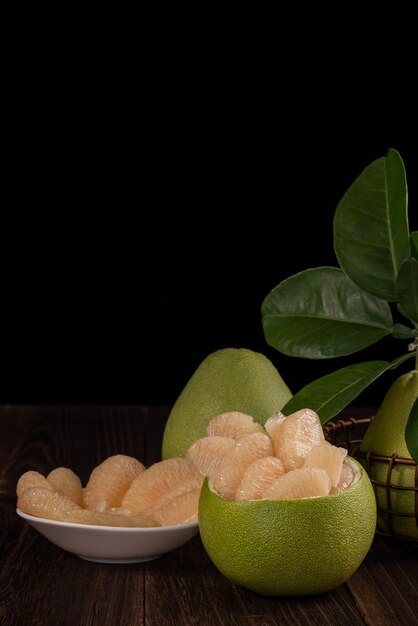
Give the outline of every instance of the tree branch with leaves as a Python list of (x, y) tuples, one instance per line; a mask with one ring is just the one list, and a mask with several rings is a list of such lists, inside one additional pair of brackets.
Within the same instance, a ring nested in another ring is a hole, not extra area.
[[(320, 267), (307, 269), (284, 280), (271, 290), (262, 303), (261, 311), (263, 331), (267, 343), (282, 353), (290, 356), (308, 359), (330, 359), (350, 355), (366, 348), (387, 336), (401, 341), (403, 347), (400, 355), (392, 361), (380, 360), (366, 361), (340, 368), (310, 383), (298, 391), (282, 410), (287, 413), (309, 406), (318, 413), (323, 424), (336, 415), (347, 406), (378, 378), (411, 358), (414, 370), (418, 370), (418, 231), (409, 232), (407, 178), (403, 161), (397, 149), (390, 149), (386, 156), (377, 159), (367, 166), (345, 193), (335, 211), (333, 223), (333, 245), (339, 267)], [(405, 439), (412, 458), (418, 463), (418, 400), (410, 412), (405, 432)]]

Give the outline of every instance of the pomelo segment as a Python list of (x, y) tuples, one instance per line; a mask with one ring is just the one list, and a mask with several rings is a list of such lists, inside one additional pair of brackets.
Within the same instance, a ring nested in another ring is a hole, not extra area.
[(160, 524), (153, 518), (149, 516), (131, 516), (120, 514), (108, 513), (85, 509), (78, 510), (68, 511), (61, 515), (60, 521), (82, 524), (119, 527), (139, 527), (143, 528), (160, 526)]
[(184, 457), (172, 458), (157, 462), (152, 465), (134, 479), (123, 499), (121, 505), (130, 514), (142, 514), (151, 515), (160, 504), (163, 497), (167, 497), (168, 492), (175, 490), (184, 481), (190, 479), (195, 479), (202, 482), (203, 478), (200, 473), (189, 460)]
[(191, 461), (198, 471), (204, 476), (211, 476), (219, 471), (220, 467), (231, 452), (235, 444), (235, 440), (232, 437), (212, 435), (197, 440), (187, 449), (186, 458)]
[(332, 488), (336, 487), (340, 481), (343, 462), (347, 454), (347, 450), (341, 447), (335, 446), (327, 442), (313, 447), (309, 451), (305, 458), (304, 467), (313, 467), (325, 469), (330, 479)]
[(348, 488), (353, 482), (355, 477), (354, 472), (350, 464), (345, 460), (342, 465), (341, 475), (338, 484), (334, 487), (332, 487), (330, 493), (338, 493)]
[(284, 465), (281, 460), (273, 456), (266, 456), (252, 462), (245, 471), (235, 494), (235, 499), (240, 500), (244, 500), (257, 499), (261, 498), (263, 494), (277, 478), (285, 473)]
[(22, 474), (18, 480), (16, 487), (16, 493), (19, 498), (27, 489), (36, 488), (41, 488), (49, 490), (54, 491), (53, 486), (47, 481), (46, 477), (39, 472), (34, 470), (28, 470)]
[(268, 499), (280, 500), (295, 499), (325, 496), (330, 493), (331, 485), (330, 479), (327, 473), (324, 469), (313, 467), (302, 467), (288, 472), (284, 475), (280, 476), (262, 493), (262, 497)]
[[(47, 478), (36, 471), (24, 472), (16, 484), (17, 505), (22, 511), (31, 515), (67, 522), (105, 526), (148, 527), (179, 524), (197, 521), (198, 501), (204, 477), (187, 458), (175, 458), (155, 463), (147, 468), (135, 458), (124, 455), (113, 455), (94, 468), (90, 475), (87, 485), (83, 488), (79, 477), (69, 468), (59, 467), (51, 471)], [(158, 520), (152, 514), (158, 510)]]
[(17, 507), (25, 513), (39, 517), (56, 520), (61, 520), (63, 513), (68, 511), (79, 510), (80, 508), (73, 500), (50, 489), (46, 489), (41, 487), (34, 487), (25, 490), (18, 498), (17, 503)]
[(59, 493), (68, 497), (80, 506), (83, 506), (83, 492), (81, 480), (74, 471), (69, 468), (63, 467), (58, 467), (53, 470), (47, 475), (46, 479), (51, 486)]
[(215, 487), (218, 492), (225, 497), (230, 498), (234, 498), (244, 473), (248, 466), (257, 459), (267, 456), (273, 456), (273, 446), (270, 437), (264, 432), (255, 432), (238, 438), (225, 462), (217, 473), (212, 475), (212, 480)]
[(263, 432), (263, 426), (254, 420), (253, 417), (241, 412), (236, 411), (232, 412), (225, 412), (218, 415), (211, 419), (208, 424), (206, 430), (208, 436), (221, 436), (236, 439), (247, 434), (254, 432)]
[(325, 438), (319, 416), (312, 409), (306, 408), (289, 415), (274, 428), (274, 434), (273, 439), (275, 455), (283, 461), (286, 471), (288, 471), (302, 467), (306, 456), (311, 448), (325, 442)]
[[(177, 498), (188, 492), (196, 490), (200, 491), (203, 484), (204, 476), (197, 472), (181, 480), (160, 496), (153, 511), (153, 515), (157, 509), (160, 509), (169, 503), (173, 499)], [(197, 506), (196, 508), (196, 515), (197, 513)]]
[(86, 508), (102, 512), (110, 512), (113, 507), (119, 507), (126, 492), (134, 479), (138, 476), (145, 470), (145, 466), (135, 458), (128, 455), (120, 454), (116, 454), (107, 458), (101, 463), (95, 467), (91, 473), (84, 491), (84, 500)]
[(286, 418), (286, 416), (280, 411), (278, 411), (269, 418), (265, 423), (264, 427), (267, 432), (272, 439), (274, 441), (278, 432), (279, 427)]
[[(279, 410), (266, 421), (265, 428), (257, 424), (255, 431), (237, 438), (238, 431), (250, 430), (255, 426), (251, 416), (237, 412), (223, 413), (213, 418), (207, 426), (208, 436), (199, 439), (190, 445), (186, 456), (203, 475), (210, 478), (213, 488), (224, 497), (237, 500), (271, 498), (289, 499), (320, 496), (338, 492), (351, 484), (352, 476), (347, 468), (342, 478), (342, 469), (347, 450), (326, 442), (319, 417), (314, 411), (307, 408), (286, 416)], [(295, 470), (304, 468), (324, 471), (309, 471), (294, 473)], [(288, 474), (282, 481), (277, 479)], [(228, 433), (228, 437), (218, 433)]]
[(189, 523), (198, 521), (198, 508), (201, 486), (187, 491), (170, 499), (164, 504), (155, 509), (153, 515), (157, 521), (163, 526), (174, 525)]

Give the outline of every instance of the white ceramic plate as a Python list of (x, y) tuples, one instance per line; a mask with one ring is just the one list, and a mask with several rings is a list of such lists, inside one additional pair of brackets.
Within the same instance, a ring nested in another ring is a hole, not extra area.
[(147, 528), (113, 527), (62, 522), (28, 515), (17, 508), (16, 513), (55, 545), (78, 556), (83, 559), (96, 562), (116, 564), (142, 562), (155, 559), (183, 545), (198, 533), (199, 527), (197, 522), (172, 526), (155, 527)]

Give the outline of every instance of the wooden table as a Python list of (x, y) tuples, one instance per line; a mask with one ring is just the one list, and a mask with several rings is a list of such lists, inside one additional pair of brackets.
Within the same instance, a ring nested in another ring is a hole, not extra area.
[(331, 592), (311, 597), (293, 598), (268, 598), (232, 585), (215, 567), (209, 559), (198, 536), (177, 550), (146, 564), (112, 565), (87, 562), (54, 546), (16, 515), (15, 487), (18, 477), (26, 470), (33, 469), (46, 473), (58, 466), (68, 466), (78, 473), (84, 485), (92, 468), (109, 455), (122, 452), (137, 457), (148, 465), (160, 459), (161, 437), (169, 409), (165, 407), (121, 406), (0, 406), (0, 624), (7, 626), (52, 626), (209, 625), (347, 625), (412, 626), (418, 623), (418, 550), (416, 545), (400, 544), (376, 535), (372, 548), (357, 571), (346, 584)]

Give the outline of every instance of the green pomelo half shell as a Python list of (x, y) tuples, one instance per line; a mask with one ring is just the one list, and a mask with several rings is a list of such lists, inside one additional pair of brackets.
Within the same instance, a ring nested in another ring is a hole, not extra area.
[(199, 523), (201, 539), (210, 558), (219, 571), (233, 583), (252, 590), (262, 595), (277, 596), (302, 596), (330, 591), (345, 582), (358, 568), (370, 549), (376, 531), (376, 503), (372, 485), (363, 467), (352, 458), (348, 457), (356, 476), (353, 484), (344, 491), (329, 496), (291, 500), (265, 500), (237, 501), (224, 499), (212, 490), (206, 478), (203, 486), (199, 504)]

